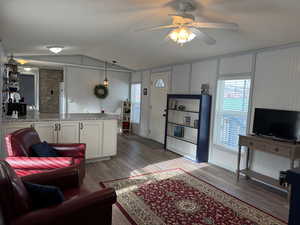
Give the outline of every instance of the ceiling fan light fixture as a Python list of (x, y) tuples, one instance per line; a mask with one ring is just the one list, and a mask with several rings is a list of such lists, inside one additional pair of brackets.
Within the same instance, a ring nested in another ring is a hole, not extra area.
[(62, 51), (64, 47), (62, 46), (51, 46), (47, 47), (49, 50), (50, 51), (53, 53), (57, 54), (61, 52)]
[(28, 63), (28, 61), (23, 59), (17, 59), (17, 62), (21, 64), (21, 65), (25, 65), (24, 64)]
[(196, 36), (189, 28), (185, 27), (182, 27), (171, 31), (168, 35), (169, 38), (176, 43), (182, 45), (193, 40)]

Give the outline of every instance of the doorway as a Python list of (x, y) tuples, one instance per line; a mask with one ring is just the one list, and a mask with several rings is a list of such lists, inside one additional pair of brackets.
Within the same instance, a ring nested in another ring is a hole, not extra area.
[(165, 112), (167, 101), (167, 95), (169, 88), (169, 86), (170, 72), (160, 72), (158, 73), (152, 73), (151, 76), (151, 85), (150, 110), (151, 108), (150, 115), (150, 121), (149, 128), (150, 132), (149, 137), (154, 140), (161, 143), (164, 143), (165, 127), (165, 116), (166, 112)]

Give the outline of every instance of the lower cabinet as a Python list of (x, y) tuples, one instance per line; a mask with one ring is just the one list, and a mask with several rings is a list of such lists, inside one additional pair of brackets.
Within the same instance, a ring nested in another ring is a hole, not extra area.
[(87, 147), (86, 154), (86, 158), (89, 159), (97, 158), (102, 156), (102, 147), (103, 127), (103, 122), (101, 121), (82, 121), (84, 122), (80, 122), (79, 126), (80, 130), (80, 136), (79, 134), (80, 139), (79, 142), (82, 143), (86, 143)]
[(66, 122), (61, 122), (59, 123), (57, 128), (58, 138), (57, 142), (60, 143), (76, 143), (80, 142), (79, 139), (79, 122), (77, 121), (64, 121)]
[(84, 143), (87, 145), (86, 154), (86, 159), (95, 159), (103, 157), (108, 157), (116, 155), (117, 151), (117, 120), (87, 120), (85, 121), (46, 121), (30, 123), (24, 122), (18, 123), (14, 122), (5, 124), (2, 128), (3, 136), (14, 131), (28, 127), (34, 127), (38, 133), (40, 137), (41, 141), (45, 141), (49, 143)]
[(37, 122), (34, 124), (34, 128), (35, 128), (40, 137), (41, 141), (45, 141), (49, 143), (57, 143), (58, 141), (57, 126), (57, 122), (56, 122), (50, 121), (52, 122)]
[(109, 156), (116, 155), (117, 151), (117, 121), (115, 120), (104, 120), (103, 123), (103, 140), (102, 155), (105, 156)]

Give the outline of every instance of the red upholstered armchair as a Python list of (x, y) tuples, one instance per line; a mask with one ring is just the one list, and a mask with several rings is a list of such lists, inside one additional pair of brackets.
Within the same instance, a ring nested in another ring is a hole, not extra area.
[(25, 128), (14, 132), (5, 136), (5, 143), (8, 155), (6, 160), (15, 171), (18, 176), (26, 176), (31, 174), (48, 172), (52, 170), (63, 168), (73, 167), (77, 168), (79, 183), (81, 183), (85, 175), (85, 154), (86, 144), (50, 144), (57, 152), (60, 157), (32, 157), (32, 153), (31, 146), (41, 142), (38, 134), (34, 128)]
[[(92, 225), (96, 224), (107, 225), (111, 225), (112, 213), (112, 206), (116, 201), (116, 194), (113, 188), (108, 188), (94, 192), (90, 192), (82, 188), (78, 188), (77, 177), (77, 172), (75, 168), (67, 170), (57, 173), (57, 171), (50, 171), (47, 176), (40, 174), (35, 174), (19, 178), (7, 162), (0, 160), (0, 224), (13, 225), (87, 225)], [(23, 181), (45, 185), (52, 185), (60, 187), (64, 195), (65, 201), (58, 205), (47, 208), (33, 210), (30, 196), (25, 187)]]

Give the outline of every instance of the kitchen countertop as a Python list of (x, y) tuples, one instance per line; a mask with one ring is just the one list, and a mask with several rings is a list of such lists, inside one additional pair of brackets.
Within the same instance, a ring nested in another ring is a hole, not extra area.
[(28, 113), (28, 115), (17, 118), (19, 119), (14, 119), (8, 116), (6, 116), (2, 118), (2, 122), (29, 122), (50, 121), (69, 121), (96, 120), (118, 120), (119, 116), (117, 115), (97, 113), (90, 113), (70, 114), (66, 114), (46, 113)]

